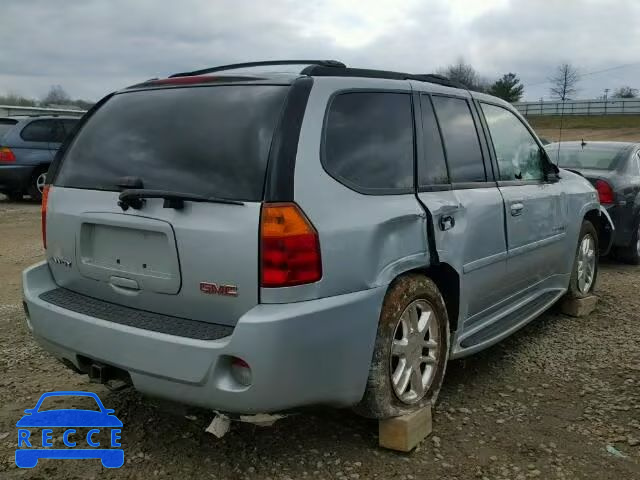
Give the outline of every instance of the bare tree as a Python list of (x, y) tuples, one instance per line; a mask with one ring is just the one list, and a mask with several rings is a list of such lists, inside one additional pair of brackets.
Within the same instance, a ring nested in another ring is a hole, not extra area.
[(50, 87), (50, 88), (46, 96), (42, 100), (42, 104), (47, 105), (66, 105), (71, 102), (71, 98), (63, 88), (59, 85), (54, 85)]
[(578, 70), (568, 63), (563, 63), (557, 67), (555, 74), (548, 79), (552, 84), (550, 91), (552, 96), (564, 102), (564, 101), (568, 100), (578, 91), (577, 87), (580, 77)]
[(485, 92), (488, 88), (488, 82), (480, 76), (473, 66), (465, 62), (463, 58), (459, 58), (456, 63), (450, 65), (444, 68), (438, 69), (437, 73), (462, 84), (468, 89), (478, 91)]
[(614, 98), (637, 98), (638, 96), (638, 89), (634, 88), (632, 88), (629, 86), (624, 86), (615, 90), (612, 96)]

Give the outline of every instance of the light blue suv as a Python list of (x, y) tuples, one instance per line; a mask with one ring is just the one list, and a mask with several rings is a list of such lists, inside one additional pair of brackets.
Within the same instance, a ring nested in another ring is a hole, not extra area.
[(596, 284), (598, 251), (608, 247), (613, 229), (593, 187), (582, 176), (554, 167), (531, 128), (510, 105), (494, 97), (468, 91), (442, 77), (349, 68), (337, 61), (278, 61), (217, 67), (144, 82), (109, 95), (84, 117), (76, 135), (65, 143), (51, 168), (42, 208), (46, 261), (24, 271), (24, 297), (29, 326), (38, 342), (69, 366), (101, 383), (124, 378), (144, 393), (227, 412), (248, 413), (283, 411), (315, 403), (354, 408), (363, 415), (380, 418), (404, 414), (437, 399), (448, 359), (466, 356), (496, 343), (534, 319), (564, 295), (588, 296)]

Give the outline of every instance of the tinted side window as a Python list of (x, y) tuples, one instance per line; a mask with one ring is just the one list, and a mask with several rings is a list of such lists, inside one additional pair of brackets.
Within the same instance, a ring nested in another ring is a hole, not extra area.
[(75, 119), (65, 119), (61, 120), (62, 123), (64, 128), (65, 136), (72, 132), (79, 120)]
[(55, 143), (61, 143), (64, 139), (66, 137), (66, 133), (63, 124), (64, 123), (60, 120), (56, 120), (55, 125), (54, 136), (52, 142)]
[(486, 174), (480, 145), (475, 125), (468, 102), (464, 99), (438, 96), (434, 96), (433, 101), (437, 117), (439, 121), (444, 141), (451, 182), (455, 183), (468, 182), (486, 182)]
[(24, 128), (20, 134), (23, 140), (37, 142), (55, 142), (55, 120), (37, 120), (30, 123)]
[(342, 182), (355, 189), (372, 190), (405, 190), (413, 188), (413, 124), (410, 94), (371, 92), (354, 92), (337, 95), (331, 103), (326, 124), (324, 165), (328, 172)]
[(542, 180), (544, 177), (541, 151), (534, 138), (524, 125), (513, 113), (506, 109), (498, 106), (482, 103), (482, 109), (486, 119), (497, 158), (500, 180), (508, 181), (513, 180)]
[(421, 95), (421, 105), (422, 125), (424, 149), (424, 156), (419, 160), (418, 167), (419, 186), (423, 186), (445, 184), (449, 183), (449, 178), (442, 143), (438, 126), (431, 101), (428, 95)]

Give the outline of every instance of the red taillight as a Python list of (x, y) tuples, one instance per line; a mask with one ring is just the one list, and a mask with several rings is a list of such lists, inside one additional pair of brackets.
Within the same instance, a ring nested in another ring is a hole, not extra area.
[(263, 204), (261, 213), (260, 232), (261, 254), (261, 287), (284, 287), (316, 282), (322, 277), (321, 257), (318, 234), (316, 230), (297, 205), (290, 203)]
[(595, 181), (595, 187), (599, 195), (599, 199), (601, 204), (614, 204), (614, 193), (612, 187), (606, 181), (600, 180)]
[(43, 189), (42, 195), (41, 214), (41, 221), (42, 239), (44, 248), (46, 251), (47, 245), (46, 230), (46, 226), (47, 206), (50, 187), (49, 185), (45, 185)]
[(0, 147), (0, 163), (12, 163), (16, 161), (16, 158), (14, 154), (9, 147)]

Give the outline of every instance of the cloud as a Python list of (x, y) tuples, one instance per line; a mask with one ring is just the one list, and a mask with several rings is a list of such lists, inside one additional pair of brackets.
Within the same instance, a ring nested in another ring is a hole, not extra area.
[[(238, 0), (184, 0), (177, 2), (154, 0), (68, 0), (60, 3), (43, 0), (3, 0), (0, 28), (0, 93), (10, 91), (41, 98), (52, 84), (61, 84), (72, 96), (94, 100), (115, 89), (152, 77), (213, 65), (260, 59), (283, 58), (337, 58), (355, 66), (402, 70), (420, 73), (430, 72), (462, 56), (490, 79), (510, 71), (518, 73), (528, 87), (526, 97), (536, 98), (549, 92), (544, 82), (559, 62), (570, 61), (586, 73), (640, 59), (640, 3), (632, 0), (614, 2), (594, 0), (551, 2), (536, 0), (451, 0), (387, 2), (381, 1), (308, 0), (304, 2), (289, 0), (254, 1)], [(640, 69), (638, 64), (606, 74), (583, 77), (581, 96), (590, 97), (623, 84), (637, 85)]]

